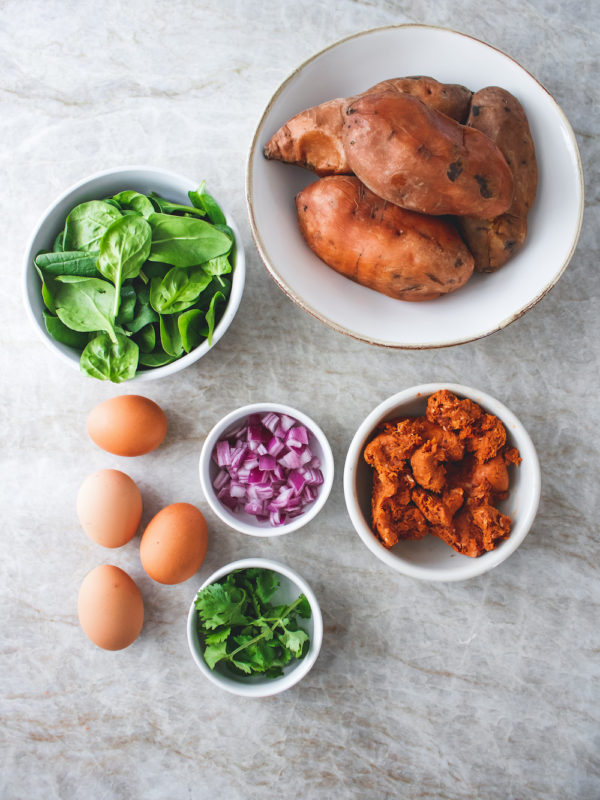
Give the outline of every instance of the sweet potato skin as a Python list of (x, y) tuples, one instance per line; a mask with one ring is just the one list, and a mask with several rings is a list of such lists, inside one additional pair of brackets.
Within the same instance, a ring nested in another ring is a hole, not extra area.
[[(337, 98), (305, 110), (291, 118), (273, 135), (264, 148), (264, 157), (290, 163), (310, 169), (320, 176), (351, 173), (346, 157), (342, 141), (344, 121), (342, 107), (353, 99)], [(386, 90), (407, 93), (418, 97), (429, 106), (459, 121), (463, 121), (467, 116), (472, 93), (464, 87), (456, 84), (442, 84), (428, 76), (388, 79), (361, 94), (368, 94)]]
[(466, 283), (473, 271), (473, 259), (458, 233), (449, 221), (417, 214), (386, 202), (372, 193), (354, 176), (330, 176), (317, 181), (304, 189), (295, 197), (300, 230), (310, 248), (330, 267), (352, 280), (396, 299), (414, 301), (430, 300), (454, 291)]
[(500, 150), (489, 138), (475, 128), (464, 126), (427, 106), (417, 98), (402, 93), (386, 91), (359, 97), (344, 107), (344, 146), (347, 159), (354, 174), (375, 194), (402, 207), (425, 214), (471, 216), (489, 218), (507, 212), (513, 196), (513, 175)]
[(480, 272), (494, 272), (522, 247), (527, 235), (527, 216), (535, 198), (537, 187), (537, 164), (534, 145), (526, 115), (519, 101), (507, 91), (499, 87), (485, 87), (473, 96), (470, 112), (466, 124), (481, 131), (499, 147), (513, 173), (514, 183), (513, 201), (507, 212), (494, 218), (484, 220), (466, 216), (459, 220), (459, 226), (475, 259), (475, 269)]

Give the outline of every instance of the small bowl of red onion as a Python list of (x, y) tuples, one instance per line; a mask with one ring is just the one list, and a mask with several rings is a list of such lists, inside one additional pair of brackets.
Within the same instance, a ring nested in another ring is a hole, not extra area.
[(333, 481), (334, 465), (331, 448), (323, 431), (311, 418), (294, 408), (276, 403), (258, 403), (242, 407), (228, 414), (216, 424), (207, 436), (200, 455), (199, 470), (202, 489), (211, 508), (219, 518), (231, 527), (245, 534), (263, 537), (279, 536), (297, 530), (315, 517), (323, 507), (329, 495)]

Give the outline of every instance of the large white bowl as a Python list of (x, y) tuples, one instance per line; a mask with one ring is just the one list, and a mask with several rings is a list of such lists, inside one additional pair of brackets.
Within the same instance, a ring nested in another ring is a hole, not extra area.
[[(348, 450), (344, 471), (344, 490), (346, 505), (352, 522), (359, 536), (370, 551), (384, 563), (399, 572), (414, 578), (432, 581), (457, 581), (478, 576), (499, 565), (517, 549), (531, 528), (538, 509), (541, 487), (540, 467), (536, 451), (530, 436), (518, 418), (502, 403), (477, 389), (457, 384), (431, 383), (408, 388), (386, 399), (370, 413), (356, 431)], [(510, 470), (510, 487), (507, 499), (498, 504), (498, 508), (513, 520), (511, 534), (495, 549), (475, 558), (459, 554), (439, 538), (431, 535), (417, 541), (400, 541), (391, 549), (385, 548), (374, 535), (370, 525), (371, 514), (372, 469), (363, 458), (364, 449), (381, 422), (405, 416), (419, 416), (424, 414), (428, 397), (439, 389), (447, 389), (460, 397), (467, 397), (501, 420), (506, 427), (508, 445), (518, 447), (523, 462)]]
[[(64, 362), (79, 370), (81, 353), (55, 340), (47, 332), (43, 316), (44, 305), (41, 294), (41, 284), (33, 264), (35, 256), (41, 249), (51, 249), (57, 235), (64, 226), (65, 219), (71, 209), (80, 203), (113, 195), (123, 190), (133, 189), (145, 194), (153, 191), (174, 203), (189, 204), (188, 191), (197, 188), (199, 181), (164, 170), (145, 167), (124, 167), (107, 170), (85, 178), (65, 191), (42, 215), (26, 248), (23, 272), (23, 288), (26, 311), (35, 329), (46, 346)], [(220, 340), (233, 320), (240, 303), (245, 283), (245, 255), (238, 227), (224, 206), (216, 198), (235, 236), (235, 260), (231, 291), (224, 313), (215, 329), (212, 339), (212, 348)], [(147, 381), (171, 375), (198, 361), (210, 349), (207, 340), (196, 348), (173, 362), (164, 366), (139, 372), (126, 383)]]
[(280, 576), (280, 585), (274, 597), (278, 603), (292, 602), (302, 592), (307, 598), (311, 608), (312, 615), (310, 619), (304, 619), (299, 622), (310, 638), (309, 648), (304, 658), (292, 661), (282, 669), (284, 673), (281, 677), (272, 679), (259, 675), (244, 677), (234, 675), (218, 664), (212, 671), (206, 663), (203, 656), (203, 647), (199, 637), (194, 595), (188, 614), (187, 631), (188, 644), (192, 655), (201, 672), (214, 684), (231, 693), (247, 697), (266, 697), (285, 691), (297, 683), (310, 671), (316, 660), (320, 651), (323, 635), (323, 624), (321, 610), (315, 594), (303, 578), (290, 568), (272, 560), (260, 558), (249, 558), (233, 562), (222, 567), (210, 576), (200, 587), (198, 591), (215, 582), (234, 570), (255, 567), (272, 570)]
[[(583, 180), (579, 154), (572, 128), (554, 99), (538, 81), (508, 55), (472, 37), (449, 30), (419, 25), (404, 25), (365, 31), (336, 43), (305, 62), (279, 87), (263, 114), (253, 140), (247, 167), (246, 196), (253, 236), (265, 266), (281, 289), (305, 310), (338, 331), (372, 344), (403, 348), (427, 348), (454, 345), (474, 340), (502, 329), (537, 303), (556, 283), (572, 257), (579, 235), (583, 210)], [(294, 195), (317, 178), (313, 173), (298, 167), (264, 159), (263, 147), (276, 130), (297, 112), (326, 100), (354, 95), (384, 79), (412, 75), (429, 75), (443, 82), (463, 84), (474, 91), (489, 85), (499, 85), (518, 97), (527, 114), (536, 148), (539, 170), (538, 195), (529, 216), (529, 234), (525, 247), (498, 272), (488, 275), (474, 275), (465, 287), (452, 294), (432, 301), (419, 303), (398, 301), (352, 282), (326, 266), (309, 250), (298, 229)]]

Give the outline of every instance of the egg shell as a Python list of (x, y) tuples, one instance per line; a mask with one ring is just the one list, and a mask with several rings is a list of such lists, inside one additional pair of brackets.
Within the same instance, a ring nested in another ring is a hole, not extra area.
[(134, 480), (123, 472), (112, 469), (105, 469), (94, 473), (87, 477), (79, 489), (77, 500), (77, 514), (82, 527), (91, 539), (104, 547), (113, 548), (121, 547), (132, 539), (138, 528), (142, 514), (142, 499), (140, 491)]
[(146, 454), (157, 448), (164, 440), (167, 430), (167, 419), (160, 406), (148, 398), (137, 395), (123, 395), (106, 400), (96, 406), (88, 416), (87, 425), (88, 434), (99, 447), (113, 454), (130, 457)]
[(149, 576), (158, 583), (171, 585), (181, 583), (194, 575), (203, 563), (207, 551), (208, 539), (207, 525), (204, 516), (195, 506), (187, 503), (175, 503), (164, 508), (155, 515), (145, 530), (140, 543), (140, 556), (142, 565)]
[(135, 641), (142, 629), (144, 617), (144, 609), (142, 596), (138, 587), (131, 577), (124, 570), (112, 565), (101, 565), (92, 570), (84, 579), (81, 585), (78, 598), (78, 614), (81, 627), (92, 642), (101, 648), (113, 651), (123, 649)]

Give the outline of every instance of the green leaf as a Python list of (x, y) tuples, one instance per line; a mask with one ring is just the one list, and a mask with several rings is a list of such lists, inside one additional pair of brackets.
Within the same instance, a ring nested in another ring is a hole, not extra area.
[(211, 282), (211, 276), (204, 272), (203, 267), (196, 267), (189, 269), (175, 267), (168, 272), (163, 279), (153, 278), (151, 282), (150, 295), (150, 302), (153, 308), (161, 314), (174, 314), (186, 310), (196, 302), (201, 294)]
[(297, 658), (301, 657), (305, 645), (309, 640), (308, 634), (303, 630), (299, 629), (294, 631), (290, 630), (286, 630), (279, 637), (280, 642)]
[(217, 203), (212, 196), (205, 192), (205, 181), (203, 181), (197, 190), (188, 192), (188, 195), (194, 207), (202, 210), (206, 213), (213, 224), (226, 225), (226, 220), (224, 214)]
[(139, 364), (151, 368), (155, 368), (164, 366), (176, 360), (176, 357), (166, 353), (161, 348), (151, 353), (145, 353), (141, 352), (139, 356)]
[(270, 600), (279, 587), (280, 582), (277, 573), (271, 570), (265, 569), (259, 569), (256, 578), (256, 586), (255, 591), (261, 603), (265, 604), (270, 601)]
[(221, 642), (225, 642), (229, 637), (231, 633), (231, 627), (226, 627), (219, 630), (215, 630), (212, 634), (207, 634), (204, 638), (206, 644), (216, 644)]
[(172, 214), (176, 212), (187, 213), (193, 214), (199, 216), (205, 216), (205, 212), (201, 209), (191, 206), (180, 205), (169, 201), (152, 192), (150, 195), (150, 199), (158, 211), (167, 214)]
[(112, 341), (107, 334), (101, 333), (89, 342), (82, 353), (80, 363), (81, 371), (89, 376), (102, 380), (109, 380), (116, 383), (120, 383), (135, 376), (138, 362), (138, 345), (127, 337), (116, 333), (116, 341)]
[(204, 325), (204, 315), (202, 311), (198, 309), (191, 309), (180, 314), (177, 320), (179, 330), (184, 349), (187, 354), (198, 346), (206, 337), (206, 331)]
[(227, 274), (232, 271), (232, 267), (226, 255), (219, 256), (201, 265), (203, 269), (208, 275), (218, 275)]
[(301, 594), (297, 603), (294, 609), (299, 616), (306, 619), (311, 618), (312, 612), (310, 604), (308, 600), (304, 594)]
[(120, 325), (128, 325), (133, 321), (135, 308), (137, 300), (136, 290), (131, 283), (122, 285), (121, 292), (119, 310), (116, 320)]
[(114, 195), (113, 199), (119, 204), (122, 209), (132, 210), (140, 214), (146, 218), (154, 212), (154, 206), (146, 195), (140, 193), (132, 190), (126, 190)]
[(198, 593), (195, 602), (195, 606), (205, 627), (213, 629), (221, 625), (232, 625), (247, 624), (250, 620), (241, 612), (246, 600), (246, 593), (242, 590), (232, 587), (227, 587), (222, 584), (216, 583), (206, 587)]
[(159, 321), (160, 338), (162, 347), (166, 353), (176, 358), (182, 355), (184, 349), (181, 335), (178, 327), (176, 315), (170, 315), (162, 316), (161, 314)]
[(46, 329), (52, 338), (61, 343), (74, 348), (80, 351), (84, 349), (88, 341), (88, 336), (84, 333), (79, 333), (70, 329), (56, 317), (44, 311), (43, 313)]
[(65, 325), (73, 330), (83, 332), (106, 331), (113, 342), (116, 342), (112, 313), (115, 300), (115, 288), (109, 283), (101, 279), (75, 276), (60, 276), (54, 279), (54, 285), (53, 298), (57, 315)]
[(217, 230), (205, 220), (161, 214), (151, 214), (148, 220), (152, 228), (152, 244), (149, 260), (171, 264), (178, 267), (187, 267), (199, 265), (229, 251), (231, 244), (228, 236)]
[(66, 251), (62, 252), (41, 253), (36, 256), (35, 263), (37, 267), (47, 274), (55, 276), (64, 275), (75, 275), (85, 277), (98, 277), (98, 272), (96, 266), (96, 253), (86, 253), (82, 251)]
[(102, 201), (89, 201), (75, 207), (67, 216), (64, 235), (64, 250), (93, 251), (98, 249), (101, 238), (111, 224), (122, 216), (120, 211), (112, 206)]
[[(133, 319), (127, 323), (126, 327), (130, 332), (135, 334), (148, 325), (159, 321), (159, 316), (148, 304), (141, 304), (138, 302)], [(138, 292), (138, 300), (139, 302), (139, 290)]]
[(116, 289), (115, 304), (112, 316), (116, 317), (118, 311), (121, 286), (124, 280), (137, 277), (150, 252), (152, 232), (148, 223), (142, 217), (134, 216), (121, 217), (111, 224), (102, 237), (100, 244), (97, 268), (102, 275), (113, 282)]
[(227, 645), (226, 641), (220, 641), (213, 644), (209, 644), (204, 650), (204, 660), (212, 671), (217, 663), (227, 657)]
[(53, 252), (58, 253), (63, 252), (64, 248), (64, 228), (57, 236), (54, 242), (53, 248)]
[(236, 668), (242, 672), (246, 674), (252, 674), (252, 668), (249, 664), (244, 662), (240, 660), (231, 659), (231, 664)]
[(226, 297), (222, 292), (218, 291), (213, 296), (205, 318), (207, 323), (208, 329), (207, 335), (209, 346), (212, 346), (212, 338), (215, 326), (215, 322), (216, 306), (219, 301), (225, 301)]
[(154, 351), (156, 344), (156, 332), (153, 324), (149, 324), (142, 328), (133, 338), (138, 345), (141, 352), (150, 354)]

